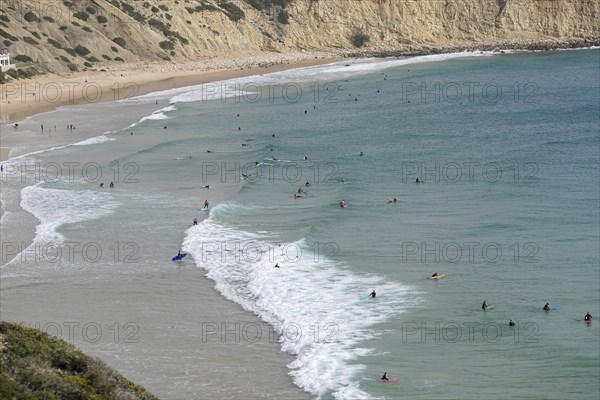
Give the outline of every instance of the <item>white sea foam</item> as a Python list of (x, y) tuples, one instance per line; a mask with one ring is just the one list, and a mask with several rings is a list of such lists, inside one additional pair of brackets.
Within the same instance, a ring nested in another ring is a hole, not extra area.
[(117, 139), (113, 138), (112, 138), (102, 135), (94, 137), (72, 144), (74, 146), (80, 146), (97, 144), (102, 143), (109, 141), (113, 141)]
[[(243, 231), (217, 223), (215, 217), (228, 212), (229, 204), (221, 204), (213, 208), (210, 218), (188, 229), (183, 248), (191, 254), (199, 267), (206, 269), (208, 277), (215, 281), (217, 290), (227, 298), (238, 303), (271, 325), (281, 337), (281, 350), (296, 355), (295, 360), (289, 365), (295, 384), (314, 395), (320, 396), (330, 392), (336, 399), (349, 399), (372, 398), (358, 386), (358, 375), (365, 366), (349, 363), (372, 350), (358, 347), (360, 343), (373, 337), (368, 327), (399, 315), (416, 303), (413, 289), (395, 282), (387, 282), (381, 277), (357, 275), (335, 261), (314, 255), (309, 245), (303, 240), (278, 246), (272, 244), (268, 237)], [(387, 295), (384, 301), (362, 299), (374, 286)], [(276, 262), (281, 268), (273, 268)]]
[(62, 145), (26, 153), (18, 156), (12, 157), (5, 161), (8, 162), (26, 158), (36, 155), (56, 150), (67, 148), (71, 146), (81, 146), (97, 144), (115, 140), (114, 138), (110, 138), (103, 135), (98, 136), (83, 140), (79, 142)]
[(170, 117), (163, 112), (173, 111), (177, 109), (175, 106), (171, 105), (169, 106), (155, 111), (150, 115), (142, 117), (138, 122), (132, 124), (127, 128), (125, 129), (129, 129), (147, 120), (161, 120), (170, 119)]
[[(40, 221), (36, 228), (36, 235), (32, 244), (24, 251), (25, 255), (38, 244), (60, 244), (64, 242), (64, 238), (56, 229), (62, 225), (98, 218), (111, 213), (119, 204), (113, 200), (111, 195), (105, 192), (93, 191), (61, 190), (40, 187), (40, 183), (22, 189), (20, 206)], [(18, 255), (7, 265), (18, 259)]]

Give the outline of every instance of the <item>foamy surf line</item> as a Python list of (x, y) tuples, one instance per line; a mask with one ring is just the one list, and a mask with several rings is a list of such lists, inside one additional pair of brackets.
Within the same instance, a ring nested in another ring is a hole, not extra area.
[[(360, 374), (367, 366), (351, 363), (360, 357), (370, 353), (372, 349), (359, 347), (361, 342), (375, 337), (370, 327), (391, 318), (395, 318), (417, 303), (413, 289), (396, 282), (386, 282), (383, 278), (355, 274), (339, 263), (324, 257), (315, 258), (308, 243), (303, 240), (278, 246), (270, 243), (265, 236), (243, 231), (217, 223), (220, 214), (228, 212), (231, 205), (225, 203), (214, 207), (209, 218), (188, 230), (182, 248), (192, 256), (198, 267), (206, 269), (208, 277), (214, 281), (216, 289), (226, 298), (239, 304), (271, 325), (280, 336), (281, 349), (295, 356), (295, 360), (288, 365), (295, 384), (315, 396), (330, 394), (337, 399), (373, 398), (359, 387)], [(374, 288), (385, 295), (384, 300), (365, 301), (364, 297)], [(276, 262), (281, 268), (273, 268)]]
[(71, 143), (65, 145), (48, 148), (26, 153), (21, 155), (8, 158), (8, 159), (2, 163), (9, 163), (13, 161), (30, 157), (36, 155), (56, 150), (67, 148), (73, 146), (81, 146), (97, 144), (103, 143), (109, 141), (113, 141), (117, 139), (106, 137), (104, 134), (113, 133), (109, 131), (101, 135), (80, 141), (79, 142)]
[(37, 244), (52, 245), (58, 245), (64, 243), (64, 238), (56, 229), (62, 225), (99, 218), (112, 213), (119, 203), (115, 202), (110, 194), (101, 192), (85, 190), (67, 190), (51, 189), (40, 187), (41, 183), (35, 185), (22, 188), (20, 206), (41, 222), (36, 227), (35, 236), (31, 245), (11, 259), (4, 267), (23, 259), (37, 259), (35, 254), (30, 255), (31, 251), (35, 251)]

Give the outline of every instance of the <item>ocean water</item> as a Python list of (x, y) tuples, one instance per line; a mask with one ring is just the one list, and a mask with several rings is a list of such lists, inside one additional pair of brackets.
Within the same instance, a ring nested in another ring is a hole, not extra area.
[[(584, 325), (583, 315), (600, 313), (600, 142), (599, 49), (573, 51), (458, 54), (388, 60), (356, 60), (146, 95), (135, 103), (86, 106), (87, 123), (102, 131), (92, 135), (85, 125), (76, 133), (21, 146), (5, 164), (2, 199), (2, 318), (41, 327), (65, 337), (69, 326), (75, 326), (72, 342), (103, 359), (162, 398), (417, 399), (599, 398), (600, 338), (598, 321)], [(41, 120), (65, 121), (70, 110), (61, 110), (22, 122), (33, 138)], [(180, 248), (189, 255), (177, 264), (170, 260)], [(402, 379), (390, 384), (375, 381), (384, 374)], [(546, 302), (559, 307), (547, 313), (541, 309)], [(435, 272), (446, 275), (442, 280), (426, 279)], [(200, 211), (205, 198), (210, 202), (209, 212)], [(26, 230), (34, 215), (35, 232)], [(482, 301), (495, 307), (482, 311)]]

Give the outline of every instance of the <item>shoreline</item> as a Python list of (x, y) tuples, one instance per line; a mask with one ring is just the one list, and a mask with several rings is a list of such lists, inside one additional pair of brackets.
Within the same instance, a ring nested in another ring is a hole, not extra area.
[(332, 53), (308, 52), (304, 53), (273, 54), (266, 53), (233, 59), (215, 59), (177, 64), (170, 63), (134, 64), (125, 64), (122, 68), (100, 71), (90, 71), (67, 74), (40, 75), (31, 79), (12, 81), (0, 86), (1, 92), (0, 103), (2, 107), (0, 118), (2, 125), (13, 123), (34, 115), (54, 110), (59, 107), (113, 101), (120, 101), (154, 92), (230, 79), (319, 65), (337, 61), (341, 58)]
[[(65, 74), (40, 75), (31, 79), (12, 81), (0, 86), (0, 124), (9, 124), (33, 115), (53, 110), (60, 106), (121, 100), (154, 92), (223, 80), (324, 64), (351, 58), (411, 57), (462, 52), (517, 50), (526, 51), (548, 51), (570, 49), (584, 49), (600, 45), (600, 38), (593, 37), (571, 38), (551, 38), (527, 39), (483, 42), (469, 42), (444, 45), (426, 44), (401, 44), (392, 48), (384, 46), (369, 46), (359, 49), (332, 49), (324, 51), (307, 51), (283, 53), (253, 52), (244, 53), (233, 52), (222, 58), (210, 57), (203, 60), (178, 63), (172, 62), (130, 63), (119, 66), (112, 65), (104, 69)], [(132, 83), (135, 87), (125, 86)]]
[[(250, 52), (246, 53), (237, 52), (222, 58), (211, 57), (204, 60), (181, 63), (167, 62), (137, 63), (124, 64), (110, 70), (90, 71), (65, 74), (42, 75), (26, 80), (19, 80), (0, 85), (0, 139), (4, 138), (10, 130), (1, 128), (35, 115), (55, 110), (59, 107), (96, 103), (116, 102), (151, 93), (225, 80), (265, 74), (337, 62), (345, 59), (362, 58), (413, 57), (464, 52), (492, 51), (501, 54), (506, 50), (523, 52), (589, 49), (600, 45), (600, 38), (551, 38), (532, 40), (500, 41), (484, 43), (471, 42), (447, 45), (405, 44), (391, 48), (372, 46), (362, 49), (338, 49), (327, 51), (308, 51), (285, 53)], [(0, 145), (0, 161), (6, 161), (12, 148)]]

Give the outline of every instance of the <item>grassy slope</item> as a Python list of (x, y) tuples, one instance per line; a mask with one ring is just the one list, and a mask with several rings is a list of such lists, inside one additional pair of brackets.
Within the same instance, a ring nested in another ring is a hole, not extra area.
[(64, 400), (77, 399), (155, 399), (157, 398), (141, 387), (124, 378), (101, 361), (87, 356), (77, 349), (64, 341), (34, 329), (25, 328), (16, 324), (0, 322), (0, 399), (60, 399)]

